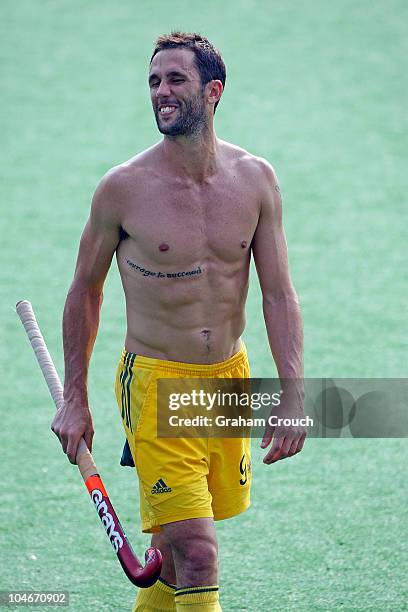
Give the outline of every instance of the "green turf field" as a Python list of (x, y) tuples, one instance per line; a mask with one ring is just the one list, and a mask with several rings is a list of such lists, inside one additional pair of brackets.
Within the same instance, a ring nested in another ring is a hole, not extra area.
[[(227, 86), (215, 120), (218, 135), (272, 161), (280, 179), (292, 274), (302, 304), (305, 326), (305, 368), (307, 376), (404, 377), (407, 372), (407, 83), (406, 72), (408, 3), (404, 0), (297, 0), (226, 0), (195, 3), (177, 0), (158, 5), (149, 2), (93, 0), (2, 0), (1, 5), (1, 95), (2, 241), (0, 276), (1, 444), (0, 589), (69, 590), (72, 611), (128, 611), (135, 592), (121, 571), (75, 467), (69, 466), (49, 428), (54, 408), (12, 306), (19, 298), (31, 299), (58, 368), (62, 374), (61, 317), (66, 292), (72, 276), (80, 232), (87, 217), (90, 197), (104, 171), (158, 141), (146, 85), (147, 63), (155, 36), (175, 28), (202, 31), (221, 49), (228, 69)], [(219, 524), (223, 611), (352, 610), (407, 610), (407, 440), (313, 440), (298, 457), (265, 467), (255, 440), (253, 507), (238, 519)], [(90, 390), (96, 430), (93, 452), (114, 505), (139, 555), (149, 539), (139, 533), (136, 482), (131, 470), (118, 467), (123, 438), (113, 391), (114, 372), (124, 339), (124, 302), (114, 266), (107, 280), (100, 332), (92, 361)], [(275, 375), (263, 325), (257, 281), (253, 274), (248, 306), (247, 344), (255, 377)]]

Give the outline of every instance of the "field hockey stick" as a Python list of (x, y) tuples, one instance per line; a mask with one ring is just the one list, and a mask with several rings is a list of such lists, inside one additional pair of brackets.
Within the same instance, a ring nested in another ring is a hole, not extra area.
[[(86, 445), (85, 440), (81, 437), (76, 456), (77, 464), (92, 500), (114, 550), (125, 573), (131, 582), (138, 587), (149, 587), (156, 581), (161, 572), (162, 558), (160, 551), (155, 548), (148, 548), (145, 553), (145, 566), (142, 565), (135, 555), (117, 516), (114, 510), (90, 452)], [(57, 409), (63, 406), (63, 388), (39, 327), (30, 302), (25, 299), (16, 303), (16, 310), (23, 324)]]

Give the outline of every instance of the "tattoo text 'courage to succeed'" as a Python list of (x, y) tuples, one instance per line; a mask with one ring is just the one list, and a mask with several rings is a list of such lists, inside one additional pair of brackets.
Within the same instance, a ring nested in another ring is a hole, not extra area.
[(144, 276), (148, 277), (163, 278), (173, 278), (175, 279), (195, 276), (201, 274), (202, 270), (200, 266), (194, 270), (188, 271), (167, 273), (150, 271), (136, 264), (130, 260), (126, 258), (126, 262), (130, 267)]

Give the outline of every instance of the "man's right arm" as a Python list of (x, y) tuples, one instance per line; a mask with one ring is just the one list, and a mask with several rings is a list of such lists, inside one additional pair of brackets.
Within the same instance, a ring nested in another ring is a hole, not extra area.
[(71, 463), (76, 463), (76, 454), (79, 441), (83, 436), (89, 449), (92, 450), (93, 428), (92, 417), (88, 402), (87, 379), (89, 362), (98, 330), (100, 310), (103, 297), (103, 287), (112, 259), (120, 238), (120, 216), (118, 210), (118, 182), (115, 171), (105, 175), (96, 191), (92, 203), (90, 215), (82, 234), (74, 277), (66, 299), (63, 318), (63, 339), (65, 368), (64, 391), (64, 404), (54, 417), (51, 428), (60, 440), (61, 444)]

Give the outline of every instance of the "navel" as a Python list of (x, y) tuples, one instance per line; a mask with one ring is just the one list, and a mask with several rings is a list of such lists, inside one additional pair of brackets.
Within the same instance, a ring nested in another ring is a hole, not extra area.
[(158, 248), (159, 248), (159, 251), (163, 252), (168, 251), (170, 247), (169, 246), (167, 243), (161, 243)]
[(210, 345), (211, 337), (211, 330), (205, 329), (200, 332), (203, 337), (205, 341), (207, 354), (209, 354), (211, 351), (211, 343)]

